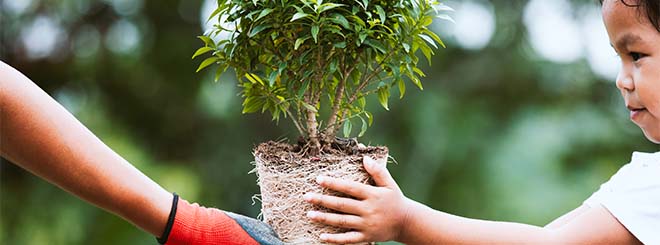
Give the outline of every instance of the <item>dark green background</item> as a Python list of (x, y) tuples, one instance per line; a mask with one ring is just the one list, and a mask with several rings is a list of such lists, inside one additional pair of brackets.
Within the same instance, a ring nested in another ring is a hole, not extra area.
[[(393, 93), (389, 112), (384, 111), (373, 97), (369, 102), (376, 118), (361, 142), (388, 146), (398, 163), (388, 167), (406, 195), (436, 209), (468, 217), (523, 222), (542, 225), (578, 206), (622, 165), (628, 161), (633, 150), (656, 151), (657, 147), (646, 140), (639, 129), (627, 119), (627, 114), (613, 82), (595, 76), (584, 59), (566, 64), (552, 63), (532, 54), (521, 14), (527, 1), (492, 1), (496, 18), (496, 31), (490, 44), (480, 51), (465, 50), (447, 38), (448, 48), (437, 51), (432, 67), (421, 65), (429, 76), (423, 79), (425, 89), (422, 93), (410, 85), (404, 100), (398, 101), (398, 92)], [(48, 1), (43, 0), (21, 16), (0, 9), (0, 58), (24, 73), (69, 109), (108, 145), (157, 182), (191, 201), (252, 216), (258, 216), (259, 204), (253, 204), (252, 195), (258, 192), (255, 175), (251, 174), (252, 147), (259, 142), (296, 137), (294, 129), (284, 119), (276, 126), (266, 114), (242, 115), (238, 90), (231, 74), (224, 75), (221, 83), (212, 83), (212, 74), (193, 72), (200, 60), (190, 60), (191, 54), (202, 44), (195, 37), (202, 32), (199, 21), (200, 1), (145, 1), (137, 12), (123, 17), (112, 8), (109, 1)], [(153, 244), (153, 237), (122, 220), (76, 198), (4, 160), (0, 166), (0, 244)], [(65, 39), (58, 53), (44, 59), (29, 59), (18, 37), (22, 29), (40, 14), (60, 17), (66, 36), (75, 36), (85, 25), (97, 28), (101, 36), (101, 46), (89, 56), (79, 57), (70, 49), (72, 38)], [(111, 25), (122, 18), (137, 24), (142, 37), (137, 49), (123, 54), (114, 53), (104, 46), (104, 36)], [(572, 1), (573, 7), (596, 6), (593, 1)], [(89, 6), (83, 11), (76, 11), (85, 2)]]

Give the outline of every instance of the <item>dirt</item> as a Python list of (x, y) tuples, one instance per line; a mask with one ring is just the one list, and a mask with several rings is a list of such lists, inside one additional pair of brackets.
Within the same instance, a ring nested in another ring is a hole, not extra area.
[(375, 159), (380, 159), (388, 157), (388, 148), (381, 146), (374, 146), (360, 147), (356, 140), (337, 140), (329, 147), (324, 148), (319, 155), (310, 155), (305, 149), (303, 141), (293, 145), (282, 142), (268, 142), (258, 145), (254, 150), (256, 170), (261, 191), (262, 210), (263, 220), (274, 228), (284, 242), (291, 244), (322, 244), (318, 238), (321, 233), (336, 233), (349, 231), (311, 222), (306, 216), (307, 211), (314, 210), (329, 212), (333, 211), (304, 202), (302, 196), (309, 192), (340, 196), (346, 195), (322, 188), (315, 182), (317, 176), (322, 175), (350, 180), (368, 184), (374, 183), (363, 167), (362, 156), (369, 156)]

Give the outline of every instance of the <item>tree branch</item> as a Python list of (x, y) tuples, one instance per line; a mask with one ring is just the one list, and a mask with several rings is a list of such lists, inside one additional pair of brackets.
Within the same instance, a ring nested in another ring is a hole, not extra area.
[(289, 108), (286, 108), (286, 112), (289, 116), (293, 122), (298, 131), (301, 136), (305, 137), (306, 135), (302, 127), (298, 117), (294, 117), (293, 113), (291, 112)]
[[(350, 75), (355, 68), (355, 66), (353, 66), (343, 73), (343, 77), (341, 81), (338, 85), (335, 96), (333, 107), (331, 111), (330, 118), (328, 119), (328, 123), (325, 130), (326, 141), (331, 142), (334, 138), (336, 131), (338, 127), (336, 125), (338, 116), (344, 95), (345, 86), (348, 79)], [(343, 118), (343, 112), (339, 119)], [(341, 66), (345, 67), (344, 65)]]
[(391, 55), (393, 55), (394, 50), (390, 50), (384, 59), (379, 63), (377, 68), (371, 73), (367, 76), (365, 80), (362, 81), (349, 99), (347, 104), (352, 104), (357, 98), (358, 95), (360, 91), (370, 83), (371, 79), (375, 76), (382, 71), (383, 64), (389, 59)]

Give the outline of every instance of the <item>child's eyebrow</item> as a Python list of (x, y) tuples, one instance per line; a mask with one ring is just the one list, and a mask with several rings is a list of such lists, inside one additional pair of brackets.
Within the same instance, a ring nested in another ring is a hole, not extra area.
[(626, 34), (618, 40), (617, 39), (615, 48), (624, 48), (637, 42), (641, 41), (641, 37), (635, 34), (629, 33)]

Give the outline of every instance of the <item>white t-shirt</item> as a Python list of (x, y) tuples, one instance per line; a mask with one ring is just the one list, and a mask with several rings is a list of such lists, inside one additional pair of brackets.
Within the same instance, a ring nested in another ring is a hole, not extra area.
[(651, 245), (660, 244), (660, 152), (654, 153), (646, 153), (634, 152), (630, 163), (624, 166), (606, 182), (590, 197), (583, 202), (588, 206), (592, 207), (602, 204), (623, 225), (639, 240), (646, 245)]

